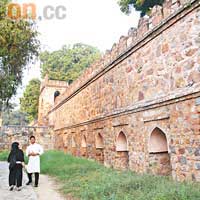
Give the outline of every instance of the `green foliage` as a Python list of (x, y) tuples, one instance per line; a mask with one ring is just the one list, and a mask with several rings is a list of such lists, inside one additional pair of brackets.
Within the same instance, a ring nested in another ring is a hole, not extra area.
[(10, 111), (6, 110), (7, 111), (3, 111), (2, 114), (3, 123), (2, 123), (4, 126), (9, 125), (26, 125), (28, 124), (28, 120), (26, 114), (22, 112), (21, 112), (18, 110), (14, 111)]
[(8, 151), (0, 151), (0, 161), (7, 161), (7, 160), (9, 153)]
[(83, 44), (74, 44), (72, 48), (65, 46), (63, 46), (61, 50), (56, 51), (52, 52), (44, 51), (46, 52), (41, 53), (40, 57), (41, 63), (41, 67), (42, 77), (44, 77), (47, 73), (50, 79), (51, 79), (68, 81), (77, 79), (85, 68), (89, 67), (95, 60), (99, 59), (100, 55), (100, 54), (99, 50), (91, 46)]
[(16, 94), (17, 87), (21, 84), (23, 70), (28, 63), (31, 62), (34, 57), (38, 55), (39, 41), (38, 43), (37, 37), (38, 33), (35, 29), (34, 23), (30, 21), (20, 20), (15, 21), (10, 19), (6, 16), (6, 5), (7, 1), (0, 0), (0, 110), (1, 110), (3, 103), (7, 103), (14, 94)]
[(27, 114), (29, 122), (30, 122), (37, 118), (38, 114), (39, 97), (40, 91), (40, 85), (41, 83), (39, 79), (32, 79), (27, 86), (25, 90), (22, 98), (20, 98), (20, 110), (25, 113)]
[(173, 181), (167, 177), (163, 177), (148, 175), (147, 174), (141, 175), (128, 171), (124, 172), (118, 171), (111, 169), (105, 167), (93, 161), (89, 161), (85, 159), (78, 158), (56, 151), (49, 151), (44, 154), (41, 158), (41, 169), (43, 173), (56, 177), (60, 180), (63, 186), (62, 191), (66, 194), (71, 194), (79, 199), (86, 200), (187, 200), (199, 200), (200, 196), (199, 184), (191, 183), (178, 183)]
[(131, 14), (130, 13), (134, 7), (136, 10), (141, 12), (141, 16), (143, 16), (148, 13), (153, 6), (158, 5), (162, 5), (164, 1), (165, 0), (119, 0), (118, 3), (120, 7), (121, 11), (127, 14)]

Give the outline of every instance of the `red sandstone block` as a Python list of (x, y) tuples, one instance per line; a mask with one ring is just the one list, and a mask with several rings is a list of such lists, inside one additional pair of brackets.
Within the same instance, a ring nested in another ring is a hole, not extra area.
[(162, 11), (162, 7), (160, 6), (154, 6), (152, 9), (151, 15), (152, 25), (155, 26), (159, 24), (163, 18)]
[(143, 17), (139, 19), (138, 27), (138, 31), (137, 29), (138, 33), (141, 33), (137, 36), (141, 37), (148, 31), (149, 27), (149, 19), (144, 17)]
[(182, 68), (181, 67), (177, 67), (175, 71), (175, 72), (179, 74), (180, 72), (181, 74)]
[(186, 139), (185, 142), (186, 144), (190, 144), (190, 139)]
[(162, 45), (162, 53), (165, 53), (169, 51), (169, 45), (170, 44), (166, 43)]
[(147, 75), (152, 75), (154, 71), (153, 69), (149, 69), (146, 74)]
[(131, 72), (133, 68), (130, 66), (126, 68), (126, 72), (129, 73)]
[(200, 73), (197, 71), (192, 71), (189, 76), (188, 78), (188, 82), (191, 82), (192, 81), (196, 83), (200, 82)]
[(165, 165), (169, 163), (169, 157), (164, 157), (166, 158), (161, 158), (160, 163), (161, 164)]
[(200, 120), (198, 119), (191, 119), (190, 122), (191, 125), (193, 125), (193, 129), (195, 125), (195, 128), (200, 128), (198, 127), (200, 123)]
[(175, 60), (178, 62), (182, 61), (184, 59), (181, 54), (180, 52), (176, 52), (173, 56), (174, 56)]
[(199, 49), (195, 48), (193, 49), (191, 49), (185, 52), (187, 53), (185, 55), (189, 57), (193, 56), (197, 51)]
[(184, 154), (185, 153), (185, 149), (183, 148), (182, 148), (178, 150), (179, 154)]
[(200, 125), (198, 123), (197, 125), (193, 125), (191, 129), (192, 129), (193, 133), (193, 134), (198, 135), (200, 134)]
[(140, 101), (144, 99), (144, 95), (143, 92), (140, 91), (138, 97), (139, 102)]
[(196, 105), (196, 109), (197, 113), (200, 113), (200, 105), (198, 105), (197, 107)]

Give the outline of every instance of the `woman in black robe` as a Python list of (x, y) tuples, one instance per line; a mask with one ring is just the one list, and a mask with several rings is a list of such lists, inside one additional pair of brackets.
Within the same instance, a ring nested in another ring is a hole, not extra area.
[(20, 149), (19, 148), (19, 143), (17, 142), (15, 142), (12, 144), (12, 148), (10, 153), (8, 157), (9, 167), (9, 181), (10, 191), (12, 191), (13, 190), (15, 185), (17, 186), (17, 190), (19, 191), (21, 190), (22, 182), (22, 174), (23, 176), (22, 170), (24, 163), (24, 154), (22, 150)]

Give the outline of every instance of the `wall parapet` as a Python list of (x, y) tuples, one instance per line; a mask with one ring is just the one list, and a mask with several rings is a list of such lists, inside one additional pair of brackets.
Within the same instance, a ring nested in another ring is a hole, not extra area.
[(58, 87), (62, 88), (65, 87), (63, 88), (68, 88), (69, 86), (69, 85), (66, 81), (54, 80), (49, 79), (48, 75), (46, 75), (44, 80), (41, 84), (40, 89), (40, 93), (42, 93), (42, 91), (43, 91), (45, 87), (55, 87), (60, 88)]
[(90, 67), (84, 71), (84, 73), (73, 83), (72, 83), (62, 95), (58, 97), (56, 103), (53, 107), (48, 113), (49, 114), (61, 106), (93, 82), (113, 68), (133, 53), (148, 43), (179, 20), (185, 16), (193, 10), (200, 6), (200, 2), (197, 0), (187, 1), (189, 0), (166, 0), (163, 7), (157, 6), (154, 7), (150, 16), (146, 16), (140, 19), (138, 25), (138, 29), (132, 28), (130, 29), (127, 37), (122, 36), (118, 44), (114, 44), (111, 50), (107, 50), (104, 56)]

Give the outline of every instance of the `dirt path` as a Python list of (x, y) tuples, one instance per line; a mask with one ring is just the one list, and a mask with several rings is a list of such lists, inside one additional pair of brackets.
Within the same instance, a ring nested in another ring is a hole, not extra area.
[(40, 200), (64, 200), (67, 198), (64, 198), (58, 193), (59, 187), (57, 183), (51, 178), (45, 175), (40, 175), (40, 179), (39, 186), (38, 188), (34, 188), (34, 190), (37, 195), (37, 199)]
[(27, 177), (25, 173), (23, 176), (23, 186), (21, 191), (9, 191), (8, 182), (8, 172), (9, 174), (8, 168), (8, 164), (5, 162), (0, 162), (0, 200), (64, 200), (69, 198), (63, 198), (57, 191), (59, 186), (56, 183), (53, 179), (43, 175), (40, 176), (40, 181), (39, 186), (38, 188), (34, 188), (31, 186), (26, 186), (25, 184), (27, 181)]

